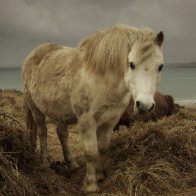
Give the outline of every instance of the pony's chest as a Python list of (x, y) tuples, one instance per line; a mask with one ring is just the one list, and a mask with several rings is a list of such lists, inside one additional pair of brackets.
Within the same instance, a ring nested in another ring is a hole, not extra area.
[(108, 103), (100, 107), (95, 113), (95, 118), (100, 125), (106, 123), (110, 121), (118, 121), (120, 118), (122, 114), (126, 108), (130, 100), (131, 96), (131, 94), (130, 93), (126, 93), (126, 95), (124, 96), (117, 102)]

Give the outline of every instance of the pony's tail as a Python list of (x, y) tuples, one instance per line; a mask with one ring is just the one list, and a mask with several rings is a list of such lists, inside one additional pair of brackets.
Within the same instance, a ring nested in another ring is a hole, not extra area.
[(24, 101), (25, 103), (24, 102), (25, 114), (26, 127), (26, 131), (27, 131), (30, 143), (31, 144), (33, 149), (35, 150), (36, 148), (37, 132), (37, 126), (33, 118), (32, 112), (31, 111), (26, 101)]

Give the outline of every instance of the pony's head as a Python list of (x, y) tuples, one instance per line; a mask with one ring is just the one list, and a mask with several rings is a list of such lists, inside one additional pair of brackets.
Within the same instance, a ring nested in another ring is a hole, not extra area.
[(163, 32), (161, 32), (153, 36), (149, 39), (139, 39), (135, 41), (128, 56), (128, 70), (125, 75), (125, 82), (127, 86), (131, 92), (134, 100), (134, 111), (141, 113), (145, 113), (150, 111), (154, 109), (155, 104), (154, 99), (155, 92), (160, 80), (160, 74), (163, 66), (163, 62), (162, 45), (164, 38)]

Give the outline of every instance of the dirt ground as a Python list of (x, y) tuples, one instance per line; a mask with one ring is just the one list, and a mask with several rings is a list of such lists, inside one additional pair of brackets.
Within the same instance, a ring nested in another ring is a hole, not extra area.
[[(175, 114), (169, 117), (165, 117), (157, 122), (149, 122), (145, 123), (139, 122), (135, 122), (133, 126), (129, 128), (121, 126), (118, 132), (113, 133), (111, 144), (108, 154), (108, 159), (106, 163), (107, 173), (107, 179), (103, 182), (99, 184), (102, 191), (99, 195), (133, 195), (137, 196), (148, 195), (196, 195), (196, 109), (192, 108), (181, 109)], [(82, 148), (77, 128), (74, 126), (69, 127), (69, 141), (74, 156), (80, 165), (80, 169), (71, 173), (63, 162), (63, 157), (61, 147), (55, 130), (56, 128), (54, 124), (48, 123), (48, 147), (51, 164), (50, 168), (44, 168), (40, 167), (39, 158), (39, 140), (38, 145), (37, 153), (33, 154), (29, 146), (27, 135), (25, 131), (23, 104), (23, 96), (20, 92), (14, 91), (0, 91), (0, 147), (1, 151), (0, 176), (0, 195), (83, 195), (82, 190), (83, 180), (85, 172), (85, 167)], [(25, 146), (25, 149), (21, 146)]]

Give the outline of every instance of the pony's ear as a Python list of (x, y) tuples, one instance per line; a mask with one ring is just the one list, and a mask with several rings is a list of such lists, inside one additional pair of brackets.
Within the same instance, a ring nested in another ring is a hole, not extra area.
[(155, 38), (155, 42), (160, 46), (161, 46), (164, 40), (164, 34), (161, 30), (156, 36)]

